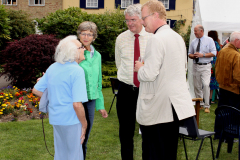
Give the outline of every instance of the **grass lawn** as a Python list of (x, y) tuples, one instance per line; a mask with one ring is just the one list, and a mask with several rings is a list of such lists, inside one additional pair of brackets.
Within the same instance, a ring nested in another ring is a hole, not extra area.
[[(45, 147), (42, 131), (41, 120), (29, 120), (31, 121), (0, 123), (0, 160), (52, 160), (53, 158), (48, 153)], [(93, 126), (88, 144), (87, 160), (121, 160), (120, 149), (120, 144), (118, 136), (118, 122), (115, 103), (107, 119), (103, 119), (98, 112), (96, 112)], [(214, 112), (217, 106), (215, 103), (210, 109), (212, 113), (206, 114), (202, 109), (200, 113), (200, 128), (205, 130), (214, 131), (214, 124), (215, 116)], [(227, 144), (223, 142), (220, 154), (219, 160), (238, 160), (238, 143), (234, 143), (232, 153), (227, 153)], [(51, 153), (54, 153), (53, 137), (52, 126), (48, 124), (48, 119), (44, 119), (45, 131), (48, 147)], [(200, 141), (194, 141), (186, 140), (188, 156), (189, 160), (196, 158), (197, 152), (200, 145)], [(134, 153), (135, 160), (141, 160), (141, 135), (138, 134), (139, 125), (137, 125), (134, 138), (135, 148), (135, 155)], [(201, 160), (210, 160), (212, 159), (209, 139), (205, 139), (199, 158)], [(107, 111), (109, 110), (113, 96), (111, 88), (105, 88), (103, 92), (105, 100), (105, 106)], [(178, 160), (185, 160), (185, 155), (182, 141), (179, 140), (178, 153)], [(215, 156), (218, 144), (218, 140), (214, 140), (214, 152)]]

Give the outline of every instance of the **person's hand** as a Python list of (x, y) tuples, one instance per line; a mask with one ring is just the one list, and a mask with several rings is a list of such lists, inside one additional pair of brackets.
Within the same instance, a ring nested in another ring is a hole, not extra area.
[(82, 133), (80, 139), (81, 139), (81, 143), (82, 145), (85, 139), (85, 137), (87, 126), (87, 120), (85, 125), (82, 124)]
[[(41, 78), (43, 77), (39, 77), (37, 80), (37, 83)], [(45, 73), (46, 72), (43, 72), (43, 76)]]
[(142, 62), (136, 61), (135, 62), (134, 72), (138, 72), (138, 71), (140, 68), (141, 67), (144, 65)]
[(106, 110), (104, 109), (100, 110), (99, 111), (103, 118), (107, 118), (108, 116), (108, 114)]
[(197, 52), (195, 53), (194, 54), (195, 58), (199, 58), (204, 56), (202, 55), (204, 54)]

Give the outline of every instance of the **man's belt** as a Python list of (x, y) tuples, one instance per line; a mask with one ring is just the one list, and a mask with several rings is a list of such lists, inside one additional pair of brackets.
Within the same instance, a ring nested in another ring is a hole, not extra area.
[(120, 83), (120, 85), (124, 86), (134, 91), (138, 91), (139, 88), (132, 85), (127, 84), (121, 81), (119, 81)]
[(197, 63), (195, 64), (202, 65), (206, 65), (210, 63), (211, 62), (207, 63)]

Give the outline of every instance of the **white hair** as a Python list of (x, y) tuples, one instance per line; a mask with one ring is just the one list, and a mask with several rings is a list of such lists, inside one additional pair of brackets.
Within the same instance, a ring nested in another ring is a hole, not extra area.
[(141, 6), (143, 5), (139, 4), (135, 4), (128, 6), (126, 10), (124, 11), (124, 15), (128, 14), (130, 16), (137, 16), (141, 19), (142, 18), (141, 13)]
[(240, 39), (240, 32), (239, 31), (235, 31), (231, 33), (230, 38), (230, 42), (236, 41), (234, 40), (236, 39)]
[(77, 40), (77, 36), (73, 35), (69, 35), (71, 36), (68, 36), (61, 40), (57, 46), (56, 49), (54, 58), (56, 62), (58, 62), (62, 64), (65, 64), (65, 62), (71, 62), (75, 61), (78, 57), (76, 57), (80, 55), (76, 53), (78, 53), (77, 50), (77, 46), (73, 41), (73, 40)]

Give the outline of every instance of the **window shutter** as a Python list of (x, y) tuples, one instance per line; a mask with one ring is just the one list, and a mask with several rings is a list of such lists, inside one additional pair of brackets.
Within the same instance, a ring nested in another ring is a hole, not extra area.
[(139, 0), (133, 0), (133, 4), (141, 3), (139, 1)]
[(98, 0), (98, 8), (104, 8), (104, 0)]
[(176, 0), (169, 0), (169, 10), (175, 10), (175, 8)]
[(175, 25), (176, 20), (172, 20), (171, 19), (170, 28), (173, 28)]
[(80, 8), (86, 8), (86, 0), (80, 0)]
[(115, 0), (115, 6), (116, 8), (120, 5), (121, 8), (121, 0)]

